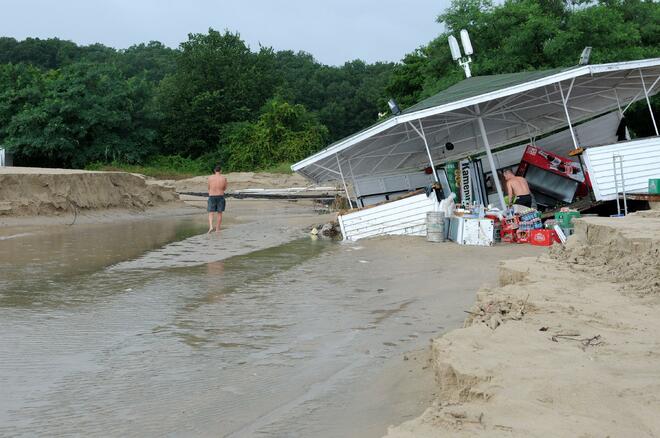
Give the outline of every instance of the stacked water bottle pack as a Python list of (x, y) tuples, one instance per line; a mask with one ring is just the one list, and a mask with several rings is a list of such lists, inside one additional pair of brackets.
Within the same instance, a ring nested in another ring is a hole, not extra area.
[(521, 206), (515, 206), (515, 210), (507, 212), (507, 216), (502, 223), (502, 241), (513, 243), (532, 243), (532, 236), (536, 230), (541, 230), (543, 226), (541, 215), (537, 210)]
[(542, 229), (543, 225), (540, 214), (537, 210), (533, 209), (527, 209), (526, 211), (518, 213), (520, 217), (520, 220), (518, 228), (521, 231), (530, 231), (536, 229)]

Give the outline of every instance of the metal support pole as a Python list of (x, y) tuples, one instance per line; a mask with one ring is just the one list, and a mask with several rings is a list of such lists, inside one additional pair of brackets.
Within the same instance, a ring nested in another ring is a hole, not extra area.
[(656, 122), (651, 104), (648, 93), (645, 83), (642, 71), (640, 67), (639, 71), (643, 89), (649, 110), (654, 128), (655, 130), (656, 136), (660, 135), (658, 129)]
[[(614, 92), (616, 98), (619, 114), (620, 116), (619, 121), (620, 121), (625, 117), (624, 115), (624, 111), (621, 106), (620, 100), (616, 89), (615, 87)], [(631, 140), (630, 136), (627, 126), (625, 129), (625, 139), (627, 140)]]
[(432, 158), (431, 154), (426, 137), (424, 132), (423, 127), (421, 120), (419, 120), (420, 129), (419, 130), (410, 122), (408, 122), (410, 125), (417, 133), (422, 139), (424, 143), (431, 167), (434, 176), (435, 182), (439, 183), (439, 179)]
[(349, 171), (355, 195), (355, 201), (356, 207), (359, 207), (358, 196), (357, 194), (358, 190), (356, 184), (354, 175), (351, 163), (351, 158), (348, 158), (347, 161), (349, 167)]
[(616, 195), (617, 211), (617, 215), (621, 216), (621, 212), (619, 198), (619, 187), (617, 175), (617, 163), (618, 161), (621, 180), (622, 191), (620, 192), (623, 194), (624, 214), (622, 215), (627, 216), (628, 212), (627, 201), (627, 195), (625, 185), (625, 176), (623, 168), (623, 156), (614, 153), (613, 158), (613, 169), (615, 184)]
[(620, 201), (619, 192), (618, 180), (617, 175), (617, 168), (616, 164), (617, 160), (617, 155), (613, 155), (613, 172), (615, 187), (616, 204), (617, 208), (617, 216), (621, 215)]
[(350, 208), (352, 209), (353, 207), (352, 203), (347, 187), (344, 177), (340, 162), (338, 155), (339, 154), (335, 154), (338, 166), (338, 168), (340, 172), (341, 178)]
[(485, 127), (483, 120), (481, 116), (481, 112), (478, 103), (475, 106), (475, 112), (477, 116), (477, 123), (479, 127), (486, 152), (488, 160), (491, 170), (493, 181), (494, 181), (498, 196), (501, 205), (502, 211), (506, 210), (506, 206), (502, 189), (490, 147)]
[(618, 110), (620, 115), (623, 116), (623, 112), (618, 94), (617, 90), (618, 89), (614, 88), (614, 92), (617, 103)]
[(560, 81), (558, 84), (561, 96), (563, 106), (566, 117), (568, 124), (569, 129), (575, 149), (578, 149), (579, 147), (573, 128), (571, 123), (570, 116), (568, 111), (567, 104), (568, 96), (565, 97), (561, 83)]
[(625, 176), (623, 168), (623, 157), (620, 157), (620, 169), (621, 173), (622, 189), (624, 208), (624, 215), (627, 216), (628, 214), (627, 199), (627, 195), (625, 185)]

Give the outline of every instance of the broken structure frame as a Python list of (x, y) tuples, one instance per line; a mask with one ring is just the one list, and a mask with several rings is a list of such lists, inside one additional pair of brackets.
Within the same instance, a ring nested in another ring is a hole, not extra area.
[[(435, 164), (480, 153), (480, 143), (485, 151), (490, 165), (494, 168), (492, 150), (568, 127), (575, 149), (580, 146), (573, 128), (575, 124), (617, 109), (622, 116), (634, 101), (646, 99), (657, 136), (657, 126), (649, 98), (658, 91), (656, 86), (660, 80), (660, 59), (646, 60), (578, 67), (548, 71), (470, 78), (395, 116), (334, 144), (316, 154), (293, 165), (292, 169), (317, 182), (340, 179), (350, 200), (343, 170), (348, 167), (352, 181), (359, 177), (390, 174), (431, 165), (435, 181), (439, 182)], [(502, 88), (490, 87), (483, 93), (471, 93), (470, 87), (483, 88), (484, 81), (505, 82)], [(505, 202), (498, 178), (493, 178), (501, 206)], [(445, 139), (458, 147), (451, 155), (444, 148)], [(330, 155), (336, 163), (336, 169), (327, 159)], [(644, 73), (651, 81), (648, 87)], [(628, 106), (621, 110), (622, 102)]]

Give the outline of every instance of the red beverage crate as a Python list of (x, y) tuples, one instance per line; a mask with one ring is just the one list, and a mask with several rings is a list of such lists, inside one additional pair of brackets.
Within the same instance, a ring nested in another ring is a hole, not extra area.
[(514, 216), (511, 218), (505, 218), (502, 222), (502, 229), (505, 230), (513, 230), (518, 229), (520, 221), (518, 216)]
[(551, 229), (536, 229), (530, 231), (529, 237), (529, 241), (532, 245), (541, 246), (551, 246), (554, 242), (558, 242), (560, 241), (555, 231)]
[(516, 234), (515, 230), (502, 230), (501, 233), (501, 241), (505, 243), (515, 243), (516, 241)]
[(517, 230), (516, 235), (517, 243), (528, 243), (530, 238), (530, 231), (525, 231)]

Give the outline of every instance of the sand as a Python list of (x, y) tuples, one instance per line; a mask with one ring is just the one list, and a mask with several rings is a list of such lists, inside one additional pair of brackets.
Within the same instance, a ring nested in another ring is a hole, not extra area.
[(142, 210), (178, 201), (178, 196), (172, 188), (164, 186), (156, 181), (149, 181), (142, 176), (121, 172), (95, 172), (76, 170), (9, 167), (2, 167), (0, 171), (0, 216), (10, 216), (59, 215), (84, 211), (110, 209)]
[(499, 287), (481, 289), (463, 327), (434, 340), (431, 347), (438, 397), (421, 417), (389, 429), (389, 438), (418, 437), (651, 437), (660, 435), (660, 352), (660, 306), (658, 254), (660, 250), (660, 218), (640, 216), (623, 219), (586, 218), (579, 221), (576, 234), (564, 249), (557, 249), (537, 258), (526, 258), (505, 262), (500, 269)]
[[(301, 188), (313, 186), (312, 182), (297, 174), (281, 174), (265, 173), (243, 172), (233, 172), (225, 175), (229, 182), (228, 193), (249, 189), (281, 189), (299, 187)], [(174, 186), (177, 192), (191, 192), (198, 193), (207, 191), (207, 176), (200, 176), (176, 181), (166, 181), (167, 185)]]

